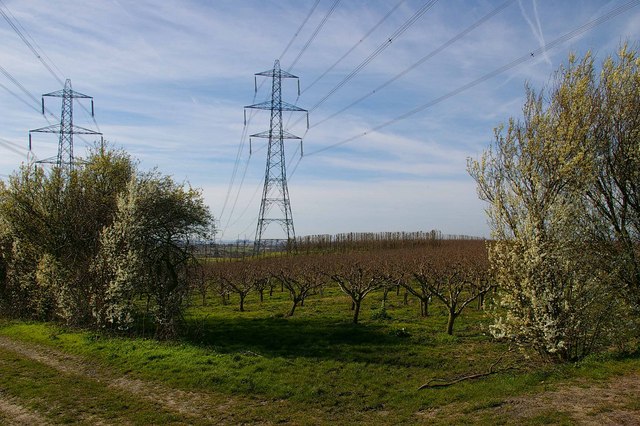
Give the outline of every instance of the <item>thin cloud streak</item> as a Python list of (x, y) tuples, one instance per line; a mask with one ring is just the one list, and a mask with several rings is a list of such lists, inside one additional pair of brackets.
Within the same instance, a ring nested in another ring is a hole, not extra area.
[[(254, 73), (270, 68), (310, 10), (310, 2), (261, 0), (204, 2), (188, 0), (83, 2), (79, 0), (3, 0), (47, 54), (72, 80), (74, 89), (95, 97), (96, 117), (106, 138), (141, 160), (141, 169), (155, 168), (201, 188), (214, 213), (221, 212), (243, 130), (243, 106), (254, 102)], [(591, 49), (603, 57), (623, 39), (640, 39), (640, 7), (534, 60), (396, 124), (316, 156), (303, 157), (289, 186), (296, 227), (299, 234), (345, 232), (350, 230), (426, 230), (437, 228), (449, 233), (488, 234), (484, 213), (465, 168), (466, 157), (476, 157), (493, 140), (492, 127), (520, 114), (525, 80), (539, 88), (549, 81), (553, 64), (565, 62), (570, 49), (579, 54)], [(615, 0), (604, 6), (598, 1), (538, 3), (527, 6), (520, 0), (520, 9), (512, 5), (470, 34), (361, 104), (306, 132), (304, 143), (306, 153), (362, 132), (453, 90), (522, 55), (623, 3)], [(497, 2), (461, 2), (439, 2), (419, 22), (309, 117), (312, 124), (335, 112), (403, 70), (496, 7)], [(315, 80), (390, 9), (387, 0), (352, 0), (341, 3), (295, 68), (304, 86)], [(260, 196), (254, 195), (264, 176), (266, 152), (264, 139), (249, 159), (247, 145), (239, 158), (238, 175), (249, 161), (244, 184), (239, 188), (240, 175), (230, 191), (230, 203), (237, 201), (233, 217), (228, 217), (230, 205), (221, 220), (229, 223), (228, 236), (254, 231)], [(425, 2), (408, 0), (347, 58), (295, 102), (303, 109), (316, 103)], [(36, 97), (61, 88), (8, 26), (0, 26), (2, 63)], [(43, 117), (1, 88), (0, 105), (4, 112), (0, 138), (27, 144), (27, 130), (47, 125)], [(294, 59), (332, 2), (321, 3), (290, 47), (287, 57)], [(24, 159), (0, 146), (0, 174), (9, 175)], [(56, 154), (55, 134), (34, 139), (34, 152), (43, 158)], [(248, 127), (249, 134), (269, 129), (269, 113), (256, 115)], [(289, 171), (297, 161), (297, 141), (286, 146)], [(93, 127), (90, 117), (78, 107), (74, 116), (80, 126)], [(297, 86), (284, 82), (283, 99), (294, 103)], [(257, 102), (270, 96), (268, 80), (257, 95)], [(305, 122), (288, 131), (305, 134)], [(51, 101), (50, 109), (59, 115), (60, 105)], [(85, 144), (78, 142), (80, 156)]]

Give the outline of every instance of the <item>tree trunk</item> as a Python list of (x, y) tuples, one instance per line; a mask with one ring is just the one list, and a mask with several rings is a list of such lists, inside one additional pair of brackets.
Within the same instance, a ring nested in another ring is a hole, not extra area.
[(294, 303), (293, 303), (291, 308), (288, 314), (287, 315), (288, 317), (292, 317), (294, 314), (296, 307), (298, 303), (294, 298)]
[(354, 300), (354, 311), (353, 322), (354, 324), (358, 324), (358, 319), (360, 310), (361, 302), (362, 301), (355, 302)]
[(260, 292), (259, 293), (260, 303), (262, 303), (264, 298), (263, 296), (264, 290), (262, 289), (258, 291)]
[(240, 294), (240, 307), (239, 305), (240, 312), (244, 312), (244, 303), (245, 295), (241, 293)]
[(447, 325), (447, 334), (452, 335), (453, 335), (454, 322), (457, 316), (453, 310), (450, 310), (449, 313)]
[(389, 287), (385, 287), (383, 294), (382, 307), (386, 307), (386, 303), (388, 298), (388, 294), (390, 290), (390, 288)]

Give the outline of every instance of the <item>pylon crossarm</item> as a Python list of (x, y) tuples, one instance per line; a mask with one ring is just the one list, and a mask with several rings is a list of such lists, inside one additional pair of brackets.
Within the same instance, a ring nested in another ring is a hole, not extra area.
[(266, 101), (260, 103), (246, 106), (243, 108), (255, 109), (270, 110), (272, 109), (285, 111), (306, 112), (308, 111), (298, 107), (292, 104), (282, 101), (280, 102), (281, 108), (276, 104), (272, 101)]
[[(56, 91), (41, 95), (44, 97), (64, 97), (65, 95), (64, 90), (60, 90)], [(80, 98), (93, 99), (93, 97), (71, 90), (68, 96), (75, 98)]]
[[(72, 170), (76, 162), (74, 158), (73, 149), (73, 134), (98, 135), (103, 133), (82, 127), (73, 125), (73, 102), (74, 98), (80, 98), (91, 99), (91, 114), (93, 118), (94, 112), (93, 97), (72, 90), (71, 80), (67, 79), (64, 85), (64, 89), (52, 92), (42, 95), (42, 113), (45, 113), (44, 97), (58, 97), (62, 98), (60, 120), (59, 124), (52, 125), (45, 127), (34, 129), (29, 131), (29, 149), (31, 152), (31, 137), (32, 133), (55, 133), (59, 134), (58, 147), (58, 153), (54, 164), (67, 170)], [(47, 160), (40, 162), (50, 162)]]
[[(52, 125), (37, 129), (29, 130), (30, 133), (36, 132), (41, 133), (60, 133), (60, 124)], [(102, 133), (98, 132), (79, 126), (73, 125), (72, 128), (74, 134), (83, 134), (102, 135)]]
[(35, 161), (36, 164), (55, 164), (57, 159), (57, 157), (55, 156)]
[(85, 134), (98, 135), (102, 135), (102, 133), (100, 132), (93, 131), (93, 130), (78, 126), (74, 125), (72, 126), (73, 130), (73, 134)]
[[(265, 138), (269, 138), (275, 136), (269, 131), (264, 131), (262, 132), (250, 135), (250, 137)], [(288, 132), (283, 130), (282, 134), (282, 138), (285, 139), (301, 139), (301, 138)]]
[(29, 129), (29, 133), (37, 132), (40, 133), (59, 133), (60, 131), (60, 125), (58, 124), (54, 124), (56, 125), (52, 125), (41, 128), (30, 130)]
[(298, 107), (295, 105), (282, 101), (281, 103), (283, 112), (284, 111), (289, 111), (308, 112), (305, 109)]
[(254, 74), (257, 76), (260, 76), (282, 78), (298, 78), (298, 77), (286, 71), (279, 69), (275, 70), (274, 69), (270, 70)]

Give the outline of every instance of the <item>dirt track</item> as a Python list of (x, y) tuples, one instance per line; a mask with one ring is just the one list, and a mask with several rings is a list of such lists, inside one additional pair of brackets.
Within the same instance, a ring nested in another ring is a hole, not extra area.
[(567, 414), (576, 424), (587, 425), (640, 425), (640, 374), (635, 374), (614, 378), (598, 386), (579, 385), (563, 386), (560, 389), (539, 394), (512, 399), (495, 409), (496, 413), (505, 413), (517, 423), (521, 420), (538, 416), (551, 412), (561, 412)]
[[(159, 403), (170, 411), (176, 412), (188, 418), (192, 417), (201, 420), (206, 419), (217, 420), (224, 419), (233, 401), (228, 398), (226, 404), (212, 404), (212, 395), (173, 389), (154, 383), (129, 378), (88, 362), (79, 357), (63, 353), (53, 349), (20, 342), (0, 336), (0, 348), (14, 352), (22, 356), (46, 365), (61, 372), (82, 376), (105, 384), (109, 387), (132, 393), (137, 397)], [(6, 412), (4, 406), (0, 404), (0, 411)]]
[[(156, 383), (130, 378), (81, 358), (50, 348), (21, 342), (0, 336), (0, 349), (14, 353), (25, 358), (45, 365), (64, 374), (75, 375), (102, 383), (107, 387), (128, 393), (134, 397), (158, 403), (168, 411), (180, 414), (187, 422), (191, 419), (203, 422), (234, 424), (234, 405), (261, 405), (259, 401), (200, 392), (178, 390)], [(513, 420), (513, 424), (522, 423), (527, 419), (543, 416), (547, 413), (559, 412), (566, 414), (575, 424), (596, 425), (640, 425), (640, 373), (615, 378), (596, 386), (565, 385), (556, 390), (506, 400), (498, 406), (482, 410), (477, 414), (506, 417)], [(21, 405), (18, 400), (4, 393), (0, 390), (0, 423), (5, 422), (16, 425), (47, 425), (47, 421), (42, 415)], [(418, 423), (437, 421), (439, 409), (433, 412), (418, 414), (416, 419)], [(269, 401), (269, 404), (280, 404), (283, 411), (287, 411), (287, 401)], [(92, 417), (90, 424), (110, 424), (102, 419)], [(306, 413), (311, 421), (314, 417), (311, 409)]]

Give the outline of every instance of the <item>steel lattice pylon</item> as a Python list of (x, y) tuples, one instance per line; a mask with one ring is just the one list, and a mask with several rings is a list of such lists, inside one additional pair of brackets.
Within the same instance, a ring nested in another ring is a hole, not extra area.
[(58, 152), (56, 157), (38, 161), (38, 163), (45, 163), (54, 164), (67, 173), (73, 169), (75, 163), (73, 149), (73, 134), (79, 134), (102, 135), (102, 133), (81, 127), (73, 125), (73, 98), (82, 98), (91, 99), (91, 113), (93, 118), (94, 112), (93, 97), (72, 90), (71, 81), (67, 78), (63, 90), (56, 91), (42, 95), (42, 113), (45, 114), (44, 97), (58, 97), (62, 98), (62, 103), (60, 119), (60, 124), (53, 125), (29, 131), (29, 151), (31, 151), (31, 134), (35, 132), (38, 133), (55, 133), (59, 134)]
[[(270, 100), (257, 104), (247, 106), (244, 108), (270, 110), (270, 130), (251, 135), (250, 137), (267, 138), (268, 142), (267, 158), (263, 191), (256, 231), (254, 250), (256, 254), (263, 252), (268, 242), (284, 240), (288, 243), (295, 242), (295, 233), (287, 182), (284, 143), (284, 139), (302, 139), (284, 130), (282, 115), (283, 111), (306, 112), (308, 111), (293, 105), (282, 101), (281, 83), (283, 78), (299, 78), (294, 75), (280, 69), (280, 62), (276, 59), (273, 69), (255, 74), (257, 76), (272, 77), (272, 92)], [(268, 226), (274, 222), (280, 224), (285, 232), (286, 238), (278, 239), (264, 239), (264, 233)], [(275, 211), (271, 208), (275, 206), (279, 208)]]

